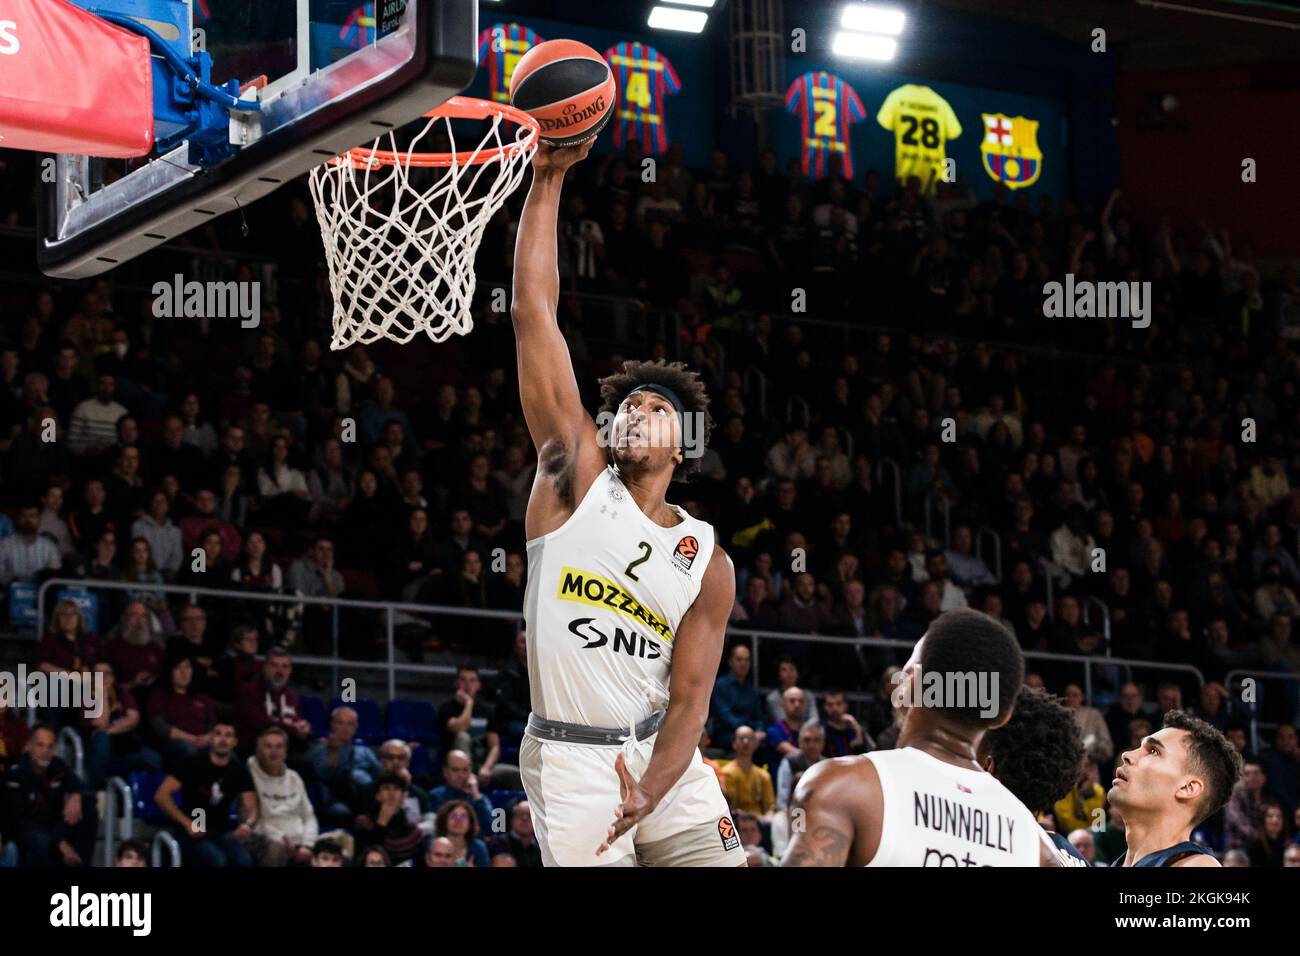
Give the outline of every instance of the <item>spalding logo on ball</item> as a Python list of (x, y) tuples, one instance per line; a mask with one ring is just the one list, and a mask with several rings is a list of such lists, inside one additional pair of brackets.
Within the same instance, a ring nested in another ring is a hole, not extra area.
[(615, 81), (608, 64), (596, 50), (579, 41), (559, 39), (544, 42), (533, 47), (518, 61), (512, 74), (509, 93), (511, 104), (533, 116), (540, 123), (540, 141), (554, 147), (574, 146), (596, 136), (611, 117), (615, 103)]

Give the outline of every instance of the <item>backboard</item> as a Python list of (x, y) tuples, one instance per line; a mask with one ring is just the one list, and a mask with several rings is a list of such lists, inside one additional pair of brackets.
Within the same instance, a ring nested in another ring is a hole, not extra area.
[(238, 147), (229, 158), (205, 168), (190, 161), (192, 155), (185, 142), (143, 159), (115, 160), (66, 155), (55, 156), (54, 182), (45, 184), (40, 211), (39, 266), (50, 277), (78, 278), (99, 274), (215, 217), (247, 205), (330, 158), (414, 120), (471, 84), (476, 69), (477, 0), (74, 0), (94, 13), (100, 8), (131, 17), (172, 42), (189, 35), (191, 53), (205, 49), (212, 57), (212, 83), (239, 80), (242, 99), (258, 99), (258, 111), (230, 111), (230, 143)]

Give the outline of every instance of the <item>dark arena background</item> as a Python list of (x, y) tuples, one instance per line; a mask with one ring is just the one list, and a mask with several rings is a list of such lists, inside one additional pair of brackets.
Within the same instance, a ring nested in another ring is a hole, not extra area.
[[(1226, 869), (1300, 867), (1300, 189), (1300, 10), (1292, 3), (1122, 0), (696, 0), (485, 0), (477, 5), (478, 63), (465, 95), (504, 103), (518, 57), (544, 39), (578, 39), (605, 56), (619, 85), (614, 113), (587, 157), (567, 174), (558, 218), (558, 318), (586, 410), (600, 410), (599, 380), (633, 359), (681, 362), (705, 384), (715, 427), (690, 481), (669, 486), (667, 500), (711, 525), (735, 566), (735, 598), (699, 748), (716, 771), (750, 867), (779, 869), (800, 823), (796, 784), (819, 761), (894, 749), (902, 727), (892, 680), (935, 619), (957, 607), (980, 610), (1012, 630), (1025, 659), (1025, 684), (1059, 695), (1078, 729), (1083, 754), (1069, 785), (1033, 812), (1097, 868), (1126, 852), (1125, 828), (1108, 799), (1117, 768), (1180, 710), (1223, 733), (1242, 761), (1229, 801), (1189, 835), (1226, 868), (1200, 890), (1253, 887), (1251, 900), (1159, 910), (1119, 894), (1187, 892), (1179, 881), (1059, 874), (1069, 887), (993, 882), (1033, 911), (1077, 893), (1106, 928), (1129, 916), (1239, 918), (1256, 929), (1296, 896)], [(250, 865), (249, 886), (310, 909), (325, 897), (275, 866), (541, 867), (542, 857), (518, 766), (531, 699), (524, 516), (539, 464), (523, 413), (511, 309), (515, 243), (531, 172), (487, 222), (473, 264), (472, 326), (465, 334), (330, 348), (335, 291), (306, 175), (77, 277), (36, 258), (47, 230), (54, 160), (42, 152), (0, 148), (0, 867), (6, 896), (39, 886), (33, 925), (45, 923), (47, 889), (241, 892), (196, 870)], [(247, 42), (294, 0), (194, 0), (221, 81), (260, 72), (276, 44), (221, 60), (223, 28)], [(32, 691), (76, 671), (105, 673), (106, 714), (95, 719)], [(436, 887), (439, 900), (498, 914), (538, 888)], [(343, 44), (363, 45), (385, 13), (370, 3), (342, 13)], [(928, 874), (891, 876), (902, 909), (924, 919)], [(351, 876), (347, 892), (372, 905), (410, 889)], [(126, 862), (182, 871), (166, 881), (89, 872)], [(210, 797), (204, 839), (183, 832), (193, 792)], [(990, 906), (995, 890), (947, 875), (945, 892)], [(835, 886), (818, 875), (818, 892), (882, 899), (879, 881)], [(268, 775), (258, 740), (271, 734), (292, 776)], [(234, 747), (232, 772), (197, 769), (196, 753)], [(103, 170), (104, 187), (141, 165), (131, 158)], [(798, 918), (799, 876), (777, 876)]]

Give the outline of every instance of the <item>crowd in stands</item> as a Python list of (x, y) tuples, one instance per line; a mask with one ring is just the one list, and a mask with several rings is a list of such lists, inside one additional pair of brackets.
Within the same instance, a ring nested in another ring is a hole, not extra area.
[[(792, 787), (814, 761), (894, 744), (890, 677), (938, 613), (970, 605), (1006, 622), (1027, 652), (1131, 659), (1192, 669), (1124, 668), (1031, 656), (1029, 680), (1065, 697), (1088, 746), (1077, 788), (1053, 810), (1058, 831), (1086, 830), (1116, 757), (1180, 706), (1223, 728), (1247, 759), (1247, 775), (1232, 804), (1202, 835), (1227, 857), (1272, 865), (1289, 860), (1300, 824), (1299, 684), (1265, 681), (1249, 706), (1234, 696), (1233, 670), (1300, 671), (1300, 486), (1300, 278), (1292, 267), (1270, 270), (1226, 231), (1140, 223), (1117, 191), (1100, 210), (1000, 191), (984, 202), (962, 181), (927, 193), (876, 173), (811, 182), (767, 152), (749, 169), (716, 152), (707, 169), (689, 170), (673, 147), (647, 183), (636, 143), (622, 156), (593, 157), (570, 174), (560, 224), (561, 324), (589, 407), (599, 378), (628, 358), (679, 357), (708, 382), (716, 431), (697, 478), (668, 497), (715, 526), (738, 571), (733, 626), (769, 632), (756, 674), (748, 638), (727, 647), (704, 740), (758, 866), (780, 853)], [(88, 628), (84, 600), (52, 600), (33, 663), (50, 672), (94, 667), (113, 689), (110, 711), (84, 726), (84, 778), (55, 754), (55, 734), (0, 714), (0, 766), (18, 783), (0, 818), (6, 853), (29, 862), (89, 862), (97, 790), (112, 773), (165, 773), (156, 800), (192, 863), (303, 863), (328, 858), (397, 863), (536, 861), (526, 802), (495, 808), (483, 792), (508, 766), (529, 708), (523, 642), (513, 625), (413, 614), (397, 635), (407, 658), (443, 651), (488, 662), (500, 673), (485, 691), (471, 667), (437, 711), (439, 753), (414, 774), (415, 740), (355, 742), (355, 711), (340, 705), (315, 729), (301, 715), (289, 652), (333, 654), (330, 610), (299, 598), (365, 598), (519, 612), (526, 573), (522, 521), (537, 462), (519, 407), (509, 318), (482, 295), (473, 332), (430, 353), (428, 346), (327, 349), (330, 303), (317, 226), (303, 191), (290, 187), (249, 210), (251, 260), (231, 258), (228, 278), (251, 280), (273, 264), (278, 288), (253, 331), (220, 320), (154, 319), (147, 290), (104, 278), (66, 287), (34, 282), (0, 294), (8, 320), (0, 347), (0, 502), (0, 575), (15, 623), (22, 589), (52, 576), (83, 579), (98, 603)], [(1069, 273), (1084, 281), (1150, 282), (1152, 323), (1044, 318), (1042, 285)], [(522, 189), (493, 221), (477, 257), (482, 287), (508, 282)], [(341, 655), (365, 661), (387, 653), (377, 615), (343, 616)], [(630, 304), (673, 319), (669, 338), (622, 342), (593, 315), (632, 335)], [(236, 224), (219, 219), (190, 237), (210, 263), (237, 247)], [(192, 811), (206, 806), (211, 839), (185, 833)], [(821, 634), (823, 643), (781, 642), (780, 633)], [(160, 590), (169, 585), (226, 591), (193, 596)], [(25, 222), (23, 203), (10, 201), (9, 222)], [(1101, 861), (1114, 847), (1099, 838), (1089, 844)]]

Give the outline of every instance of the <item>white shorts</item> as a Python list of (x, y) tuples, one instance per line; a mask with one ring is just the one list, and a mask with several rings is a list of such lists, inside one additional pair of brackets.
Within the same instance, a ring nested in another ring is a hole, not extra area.
[(704, 763), (698, 748), (682, 776), (648, 817), (625, 833), (600, 857), (595, 853), (604, 840), (620, 799), (620, 785), (614, 762), (619, 754), (626, 753), (628, 771), (638, 779), (645, 773), (657, 734), (633, 747), (563, 743), (542, 740), (525, 733), (520, 751), (520, 770), (544, 864), (548, 866), (745, 866), (746, 858), (714, 769)]

